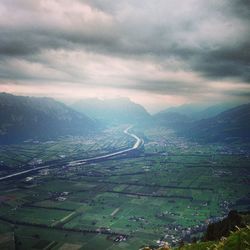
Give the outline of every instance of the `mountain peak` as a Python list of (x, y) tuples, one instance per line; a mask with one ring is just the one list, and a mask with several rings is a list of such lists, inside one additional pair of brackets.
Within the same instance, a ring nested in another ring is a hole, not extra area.
[(100, 100), (102, 99), (97, 99), (93, 98), (89, 99), (84, 99), (76, 102), (71, 106), (77, 111), (86, 114), (91, 118), (103, 121), (105, 123), (113, 123), (117, 124), (122, 123), (135, 123), (144, 121), (150, 118), (149, 114), (144, 107), (131, 101), (129, 98), (123, 98), (106, 99)]

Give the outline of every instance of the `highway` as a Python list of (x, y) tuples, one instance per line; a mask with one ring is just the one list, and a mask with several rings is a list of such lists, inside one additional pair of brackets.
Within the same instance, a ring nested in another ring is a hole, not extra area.
[[(129, 132), (129, 130), (133, 127), (131, 126), (129, 127), (123, 131), (126, 134), (134, 138), (136, 141), (132, 147), (127, 149), (118, 151), (104, 155), (95, 157), (78, 160), (69, 162), (66, 166), (70, 167), (84, 164), (96, 161), (103, 160), (111, 158), (115, 156), (126, 154), (136, 150), (141, 146), (145, 143), (144, 142), (143, 139), (139, 138), (138, 136), (134, 134)], [(26, 170), (22, 171), (12, 174), (1, 177), (0, 176), (0, 181), (6, 180), (12, 178), (34, 172), (51, 167), (51, 165), (45, 165), (47, 166), (43, 166)]]
[(50, 165), (46, 165), (46, 166), (39, 167), (26, 170), (12, 174), (6, 176), (0, 177), (0, 181), (12, 178), (18, 176), (23, 175), (28, 173), (33, 172), (40, 170), (45, 169), (50, 167)]
[(141, 139), (137, 136), (136, 135), (129, 132), (128, 131), (133, 127), (131, 126), (129, 127), (123, 131), (126, 134), (134, 138), (136, 141), (133, 146), (133, 147), (123, 150), (118, 151), (104, 155), (90, 158), (74, 161), (69, 162), (68, 166), (76, 166), (82, 164), (105, 159), (111, 158), (115, 156), (122, 155), (133, 151), (137, 149), (144, 144), (143, 140)]

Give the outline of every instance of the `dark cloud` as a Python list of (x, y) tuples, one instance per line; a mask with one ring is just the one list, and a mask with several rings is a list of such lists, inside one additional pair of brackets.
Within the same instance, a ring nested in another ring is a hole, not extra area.
[[(193, 85), (188, 84), (183, 81), (177, 81), (171, 80), (173, 81), (155, 80), (144, 80), (140, 82), (137, 82), (136, 86), (132, 88), (139, 90), (145, 90), (151, 92), (155, 92), (160, 94), (173, 95), (191, 96), (204, 93), (205, 92), (209, 93), (209, 88), (208, 88), (202, 84), (191, 84)], [(127, 86), (122, 86), (127, 88), (129, 87)]]
[(250, 17), (250, 1), (248, 0), (236, 0), (234, 1), (230, 1), (231, 7), (230, 5), (231, 12), (239, 17), (239, 18), (244, 19), (248, 22), (249, 22)]
[[(166, 71), (167, 73), (149, 80), (140, 76), (136, 76), (136, 71), (143, 71), (143, 69), (134, 68), (134, 73), (129, 72), (128, 80), (134, 84), (124, 84), (127, 72), (122, 72), (121, 76), (113, 77), (112, 68), (110, 68), (110, 86), (118, 88), (126, 88), (158, 93), (190, 95), (194, 93), (210, 92), (206, 82), (211, 81), (228, 81), (238, 83), (250, 83), (250, 2), (246, 0), (216, 0), (206, 1), (190, 0), (186, 1), (162, 0), (157, 1), (147, 0), (142, 1), (82, 0), (62, 0), (59, 5), (57, 1), (27, 1), (3, 0), (0, 5), (0, 10), (3, 15), (0, 19), (0, 58), (4, 63), (0, 63), (0, 78), (5, 79), (33, 79), (35, 83), (39, 79), (50, 80), (60, 81), (65, 78), (68, 82), (81, 82), (81, 79), (92, 79), (91, 84), (100, 85), (102, 80), (94, 82), (97, 76), (92, 64), (96, 64), (103, 69), (107, 66), (99, 66), (99, 57), (105, 57), (106, 61), (119, 59), (125, 66), (121, 66), (121, 71), (126, 67), (131, 71), (129, 64), (131, 59), (136, 66), (137, 62), (155, 65), (157, 74), (161, 75), (161, 71)], [(54, 58), (47, 55), (49, 51), (57, 51), (60, 55), (61, 51), (83, 53), (79, 65), (86, 64), (86, 68), (95, 72), (74, 69), (76, 65), (72, 58), (66, 58), (64, 64)], [(174, 72), (185, 71), (203, 78), (197, 80), (193, 84), (186, 78), (175, 80), (167, 77), (169, 69)], [(43, 75), (46, 68), (57, 74)], [(85, 56), (86, 52), (98, 57)], [(101, 62), (105, 65), (105, 59)]]
[(195, 71), (201, 72), (204, 76), (212, 79), (233, 78), (249, 83), (250, 83), (250, 43), (245, 43), (233, 48), (223, 48), (217, 49), (210, 51), (205, 51), (193, 59), (192, 66)]

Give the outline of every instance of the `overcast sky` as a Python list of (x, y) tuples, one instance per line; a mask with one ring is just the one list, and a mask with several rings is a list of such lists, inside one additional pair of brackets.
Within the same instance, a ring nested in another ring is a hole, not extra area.
[(212, 103), (227, 100), (248, 100), (250, 96), (250, 0), (244, 0), (61, 0), (0, 0), (0, 92), (4, 91), (16, 94), (39, 96), (50, 96), (61, 99), (76, 99), (88, 97), (109, 97), (126, 96), (142, 104), (150, 111), (154, 111), (170, 106), (186, 103), (203, 101)]

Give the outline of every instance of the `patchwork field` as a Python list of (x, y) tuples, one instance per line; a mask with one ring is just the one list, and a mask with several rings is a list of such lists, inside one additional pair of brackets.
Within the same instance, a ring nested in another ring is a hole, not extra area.
[[(208, 222), (217, 220), (226, 215), (230, 209), (249, 210), (250, 206), (249, 181), (250, 181), (249, 154), (243, 145), (232, 145), (228, 146), (215, 144), (203, 145), (189, 142), (177, 137), (170, 131), (159, 128), (134, 131), (145, 139), (144, 147), (136, 155), (119, 157), (106, 161), (80, 165), (73, 167), (66, 167), (62, 164), (55, 166), (45, 173), (41, 170), (28, 178), (26, 177), (0, 182), (0, 231), (2, 240), (6, 233), (13, 233), (18, 250), (19, 249), (138, 249), (144, 245), (157, 245), (158, 240), (163, 239), (175, 245), (182, 239), (189, 240), (193, 237), (201, 235)], [(50, 160), (56, 155), (65, 154), (65, 159), (72, 158), (83, 158), (87, 155), (98, 155), (131, 145), (132, 141), (127, 139), (116, 131), (110, 131), (105, 140), (100, 140), (93, 144), (78, 143), (70, 138), (51, 144), (48, 148), (41, 144), (36, 144), (28, 149), (28, 145), (17, 145), (13, 153), (13, 148), (1, 150), (0, 155), (1, 159), (17, 159), (13, 154), (18, 154), (17, 160), (24, 163), (35, 158), (41, 158), (45, 161)], [(7, 161), (6, 168), (13, 168), (17, 163)], [(24, 150), (31, 158), (25, 158)], [(112, 132), (115, 139), (110, 140)], [(39, 155), (40, 149), (43, 154)], [(34, 154), (29, 153), (33, 150)]]

